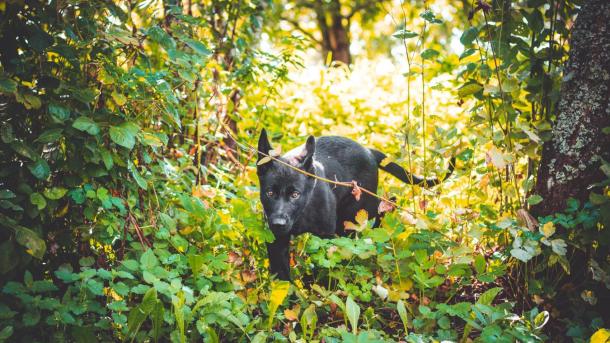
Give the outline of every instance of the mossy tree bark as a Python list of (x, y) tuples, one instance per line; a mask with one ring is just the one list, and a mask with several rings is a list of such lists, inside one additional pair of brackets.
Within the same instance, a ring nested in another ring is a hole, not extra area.
[(552, 128), (552, 139), (544, 143), (535, 192), (543, 197), (544, 201), (532, 210), (537, 215), (547, 215), (565, 208), (566, 200), (571, 197), (584, 201), (588, 198), (592, 185), (604, 179), (604, 175), (599, 168), (601, 159), (610, 160), (610, 135), (603, 133), (603, 129), (610, 126), (610, 2), (606, 0), (588, 0), (584, 4), (575, 22), (570, 43), (570, 55), (565, 67), (560, 99), (557, 109), (557, 116)]

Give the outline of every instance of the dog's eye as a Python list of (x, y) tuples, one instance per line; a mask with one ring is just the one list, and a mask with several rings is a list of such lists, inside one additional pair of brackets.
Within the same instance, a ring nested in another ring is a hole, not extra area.
[(300, 196), (300, 193), (297, 191), (293, 191), (291, 194), (291, 198), (296, 199)]
[(269, 197), (273, 197), (274, 196), (274, 192), (272, 191), (267, 191), (266, 195)]

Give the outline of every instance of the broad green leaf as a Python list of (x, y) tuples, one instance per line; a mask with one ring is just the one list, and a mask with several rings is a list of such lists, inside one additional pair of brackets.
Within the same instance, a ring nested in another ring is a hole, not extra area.
[(346, 313), (352, 328), (352, 332), (357, 335), (358, 329), (358, 323), (360, 315), (360, 308), (358, 304), (356, 304), (351, 295), (347, 297), (346, 306)]
[(479, 33), (478, 29), (475, 27), (470, 27), (464, 31), (460, 38), (460, 42), (464, 45), (470, 45), (477, 37)]
[(70, 117), (70, 110), (62, 105), (52, 103), (48, 105), (48, 109), (49, 113), (55, 122), (60, 123), (62, 123)]
[(66, 188), (60, 187), (51, 187), (53, 188), (49, 188), (45, 189), (43, 193), (46, 198), (52, 200), (57, 200), (61, 198), (66, 194), (68, 190)]
[(543, 199), (540, 195), (534, 194), (527, 199), (528, 204), (533, 206), (534, 205), (539, 204)]
[(432, 59), (438, 56), (439, 54), (439, 52), (438, 51), (434, 49), (428, 48), (421, 52), (420, 55), (422, 59)]
[(13, 93), (17, 91), (17, 82), (9, 78), (4, 76), (0, 76), (0, 92), (8, 94), (9, 93)]
[(9, 123), (2, 123), (0, 126), (0, 138), (2, 142), (8, 144), (14, 141), (15, 140), (15, 136), (14, 134), (12, 125)]
[(427, 9), (422, 13), (421, 12), (420, 17), (429, 22), (434, 24), (438, 24), (443, 22), (441, 19), (437, 18), (433, 12), (429, 9)]
[(483, 293), (479, 298), (476, 303), (477, 304), (487, 305), (491, 305), (496, 296), (502, 291), (502, 287), (496, 287), (488, 290)]
[(17, 225), (13, 227), (15, 232), (15, 238), (18, 243), (26, 248), (26, 252), (31, 255), (41, 260), (46, 250), (46, 244), (44, 240), (40, 238), (38, 234), (31, 230), (22, 226)]
[(418, 35), (417, 33), (410, 31), (406, 29), (402, 29), (397, 31), (392, 35), (394, 38), (401, 39), (407, 39), (415, 37), (419, 36)]
[(28, 145), (23, 142), (19, 141), (13, 141), (10, 145), (14, 151), (23, 156), (33, 161), (35, 161), (39, 158), (37, 153)]
[(50, 168), (48, 164), (44, 159), (40, 158), (35, 161), (35, 162), (28, 164), (28, 168), (32, 174), (34, 176), (38, 179), (42, 180), (46, 180), (49, 177), (50, 173)]
[(45, 198), (44, 198), (42, 194), (38, 193), (31, 193), (29, 197), (31, 203), (37, 206), (38, 210), (41, 210), (46, 207), (47, 203)]
[(211, 55), (212, 53), (213, 52), (202, 43), (198, 41), (191, 39), (186, 38), (188, 39), (184, 39), (184, 42), (197, 53), (203, 57), (207, 57)]
[(61, 128), (56, 128), (54, 129), (50, 129), (43, 132), (35, 141), (35, 142), (46, 143), (51, 143), (57, 141), (62, 135), (63, 129)]
[(78, 130), (86, 132), (92, 135), (97, 135), (100, 131), (99, 127), (96, 122), (91, 119), (91, 118), (83, 116), (81, 116), (75, 120), (72, 126), (73, 127)]
[(112, 168), (114, 164), (113, 158), (111, 154), (108, 150), (104, 148), (101, 148), (99, 149), (102, 160), (106, 169), (108, 170), (112, 169)]
[(134, 148), (135, 142), (135, 133), (123, 124), (119, 126), (111, 126), (109, 132), (111, 138), (113, 142), (130, 150)]
[(118, 106), (122, 106), (126, 104), (127, 100), (127, 98), (122, 94), (115, 91), (114, 90), (111, 94), (112, 97), (114, 101)]
[(147, 190), (147, 181), (140, 174), (136, 166), (129, 159), (128, 164), (128, 168), (132, 175), (138, 186), (144, 190)]
[(142, 255), (140, 258), (140, 266), (142, 270), (151, 270), (159, 264), (159, 262), (152, 249), (147, 249)]
[(477, 83), (472, 82), (464, 85), (458, 89), (458, 97), (463, 98), (467, 96), (478, 92), (482, 90), (483, 86)]

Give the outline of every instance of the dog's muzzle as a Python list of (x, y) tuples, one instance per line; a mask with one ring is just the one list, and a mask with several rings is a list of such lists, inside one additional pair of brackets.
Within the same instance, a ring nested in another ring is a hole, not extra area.
[(274, 218), (270, 218), (269, 223), (269, 225), (271, 229), (274, 233), (286, 233), (290, 230), (289, 224), (287, 219), (280, 217), (276, 217)]

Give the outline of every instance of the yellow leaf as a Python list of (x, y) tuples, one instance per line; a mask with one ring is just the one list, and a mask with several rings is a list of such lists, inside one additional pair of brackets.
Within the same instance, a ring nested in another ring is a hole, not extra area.
[(540, 230), (543, 235), (548, 238), (554, 234), (556, 230), (556, 229), (553, 222), (548, 222), (544, 224)]
[(367, 223), (368, 219), (368, 213), (366, 210), (362, 209), (358, 211), (356, 215), (356, 222), (361, 225), (363, 225)]
[(276, 312), (281, 303), (283, 302), (288, 293), (290, 287), (290, 283), (286, 281), (277, 281), (272, 283), (272, 287), (270, 296), (269, 311), (269, 318), (268, 325), (270, 328), (272, 323)]
[(506, 166), (506, 160), (504, 155), (497, 147), (493, 146), (492, 147), (486, 154), (487, 160), (487, 162), (492, 164), (494, 166), (499, 169), (504, 169)]
[(610, 341), (610, 331), (607, 329), (602, 328), (595, 332), (590, 338), (590, 342), (593, 343), (606, 343)]
[(194, 227), (192, 226), (188, 226), (180, 230), (180, 234), (185, 235), (187, 235), (193, 232), (194, 231)]
[(292, 321), (298, 320), (298, 316), (300, 312), (300, 306), (301, 305), (297, 304), (291, 309), (288, 309), (284, 310), (284, 314), (287, 320)]
[(127, 102), (127, 98), (122, 94), (115, 91), (114, 90), (111, 94), (112, 97), (115, 103), (119, 106), (123, 106)]
[(271, 161), (271, 157), (267, 156), (266, 156), (262, 158), (257, 162), (257, 165), (262, 165)]

